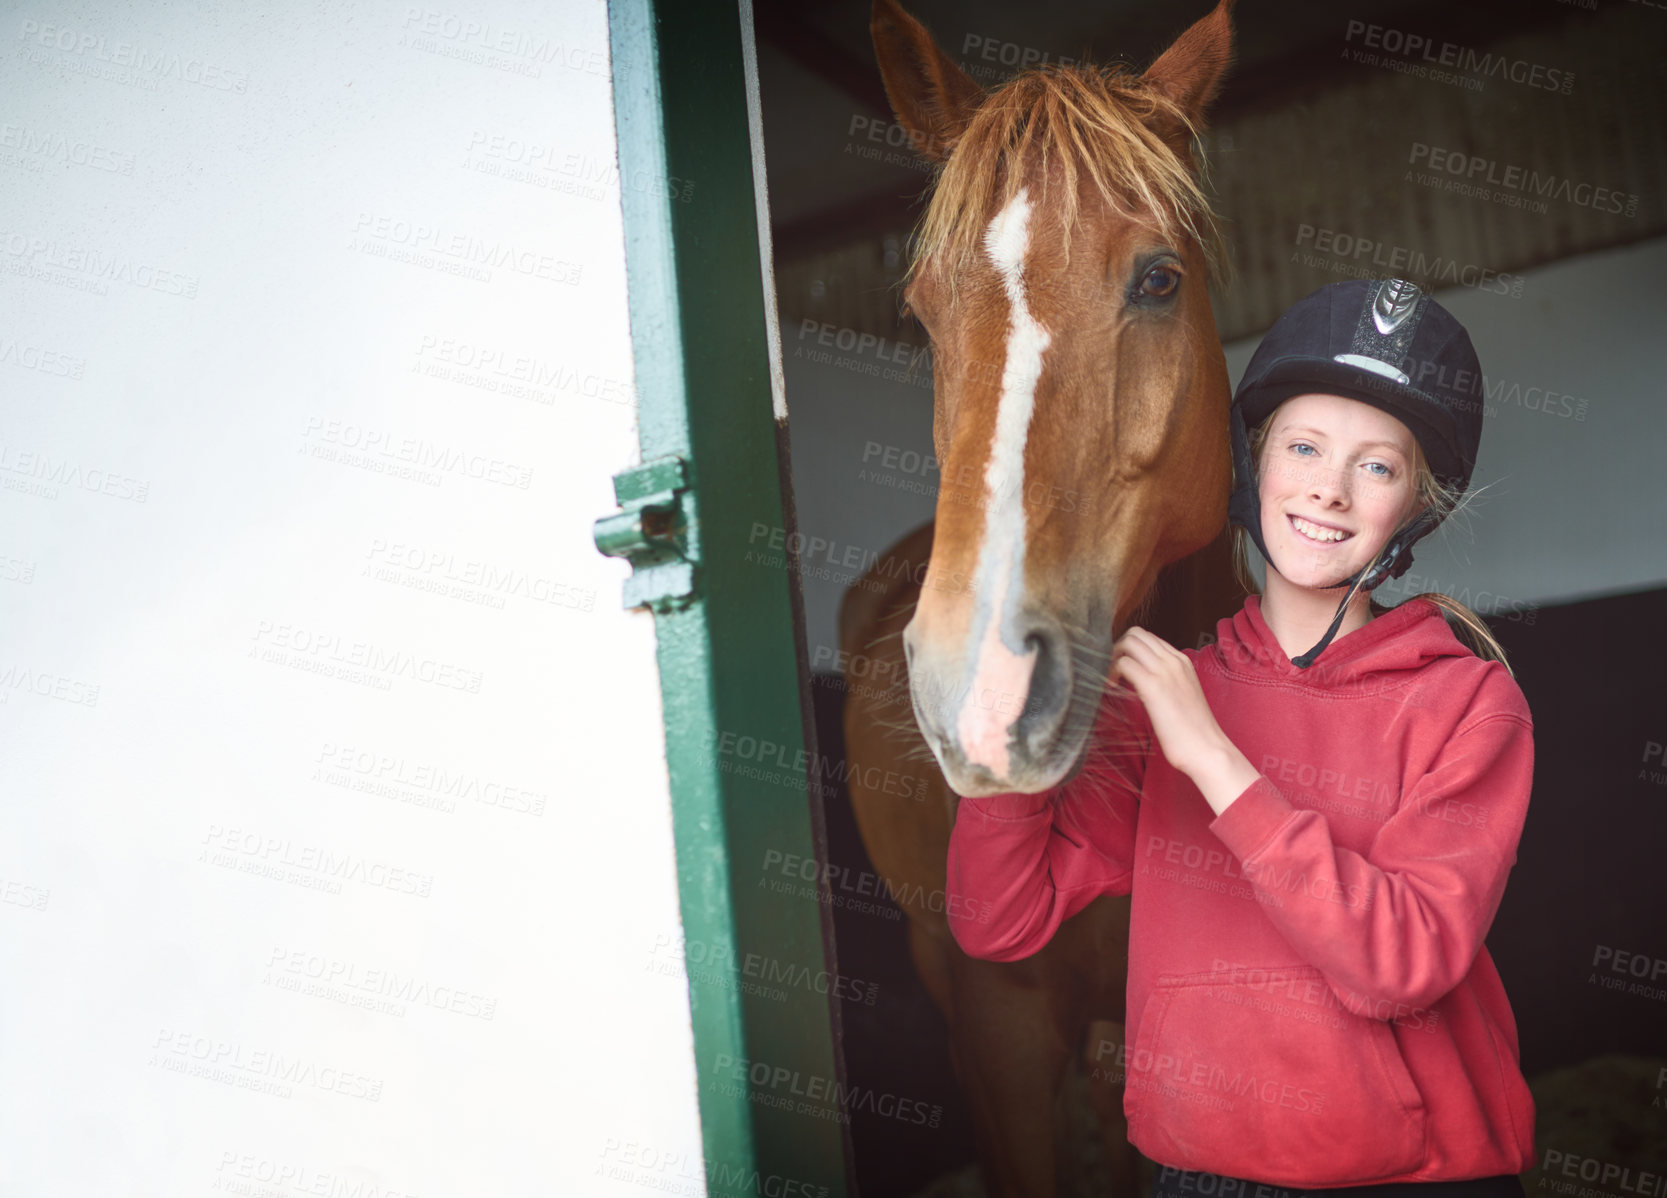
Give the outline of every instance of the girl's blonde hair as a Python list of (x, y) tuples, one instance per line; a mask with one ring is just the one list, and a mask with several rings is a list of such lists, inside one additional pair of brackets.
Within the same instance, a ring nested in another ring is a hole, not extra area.
[[(1441, 592), (1431, 590), (1405, 600), (1427, 599), (1441, 609), (1458, 638), (1480, 658), (1501, 662), (1514, 679), (1505, 651), (1481, 617), (1466, 605)], [(1463, 506), (1464, 497), (1439, 482), (1431, 471), (1421, 445), (1415, 441), (1415, 488), (1419, 509), (1428, 507), (1438, 514), (1443, 522)], [(1261, 593), (1250, 563), (1252, 540), (1246, 529), (1236, 524), (1232, 528), (1235, 575), (1248, 593)], [(1249, 434), (1250, 458), (1260, 473), (1262, 455), (1267, 436), (1279, 407)], [(1369, 609), (1374, 618), (1392, 610), (1369, 596)]]

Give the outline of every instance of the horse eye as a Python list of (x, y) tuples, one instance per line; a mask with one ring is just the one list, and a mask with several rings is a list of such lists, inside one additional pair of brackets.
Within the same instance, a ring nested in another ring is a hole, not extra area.
[(1172, 294), (1180, 283), (1180, 273), (1168, 267), (1160, 266), (1148, 272), (1142, 280), (1140, 288), (1142, 295), (1153, 298), (1164, 298)]

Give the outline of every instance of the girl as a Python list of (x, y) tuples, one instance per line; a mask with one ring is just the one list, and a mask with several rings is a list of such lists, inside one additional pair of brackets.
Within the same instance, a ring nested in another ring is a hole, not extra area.
[[(1481, 433), (1481, 374), (1467, 333), (1443, 307), (1402, 280), (1364, 280), (1328, 285), (1295, 304), (1264, 337), (1236, 393), (1232, 412), (1236, 483), (1230, 509), (1243, 570), (1246, 534), (1266, 558), (1266, 583), (1203, 649), (1182, 651), (1133, 626), (1113, 645), (1107, 690), (1084, 771), (1054, 792), (962, 798), (947, 857), (952, 934), (971, 956), (1010, 961), (1037, 952), (1068, 917), (1102, 894), (1131, 894), (1124, 1103), (1131, 1143), (1158, 1165), (1154, 1196), (1243, 1195), (1349, 1187), (1379, 1195), (1521, 1195), (1516, 1174), (1534, 1165), (1534, 1104), (1519, 1067), (1515, 1018), (1483, 940), (1499, 905), (1527, 811), (1533, 758), (1531, 714), (1498, 646), (1476, 615), (1443, 596), (1422, 595), (1387, 610), (1371, 604), (1370, 589), (1407, 569), (1412, 543), (1436, 526), (1467, 489)], [(1454, 637), (1444, 607), (1476, 636), (1480, 655)]]

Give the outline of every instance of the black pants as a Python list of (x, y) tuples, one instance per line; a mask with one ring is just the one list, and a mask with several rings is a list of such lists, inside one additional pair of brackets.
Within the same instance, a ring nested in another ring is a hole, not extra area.
[(1405, 1182), (1345, 1187), (1297, 1189), (1198, 1171), (1181, 1170), (1157, 1164), (1151, 1198), (1311, 1198), (1317, 1194), (1339, 1198), (1526, 1198), (1517, 1174), (1461, 1181)]

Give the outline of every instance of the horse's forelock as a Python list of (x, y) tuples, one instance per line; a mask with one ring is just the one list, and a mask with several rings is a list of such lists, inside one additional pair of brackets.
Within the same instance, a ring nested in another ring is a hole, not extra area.
[(1221, 270), (1224, 259), (1216, 216), (1191, 164), (1152, 126), (1167, 124), (1195, 137), (1195, 126), (1179, 105), (1122, 67), (1075, 67), (1051, 64), (1021, 73), (998, 88), (980, 105), (939, 173), (914, 245), (910, 274), (929, 258), (937, 260), (950, 287), (981, 251), (981, 241), (991, 213), (1003, 209), (1026, 182), (1026, 169), (1034, 153), (1042, 165), (1057, 163), (1065, 185), (1059, 198), (1039, 196), (1038, 202), (1057, 206), (1067, 241), (1076, 216), (1078, 175), (1085, 172), (1108, 207), (1127, 216), (1154, 221), (1165, 235), (1197, 241), (1213, 274)]

